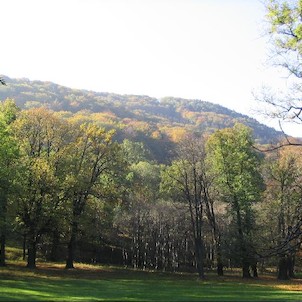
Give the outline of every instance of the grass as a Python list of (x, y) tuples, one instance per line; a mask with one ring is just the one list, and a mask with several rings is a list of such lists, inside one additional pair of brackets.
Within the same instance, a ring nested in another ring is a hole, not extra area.
[(246, 281), (235, 275), (230, 275), (220, 278), (210, 274), (208, 278), (204, 281), (197, 280), (197, 276), (193, 274), (176, 274), (149, 272), (122, 269), (118, 267), (100, 266), (77, 264), (78, 269), (70, 270), (63, 270), (64, 264), (39, 263), (38, 269), (32, 270), (25, 268), (24, 262), (10, 262), (8, 266), (0, 269), (0, 301), (103, 301), (231, 301), (302, 301), (302, 289), (301, 280), (279, 282), (269, 276), (263, 276), (258, 280), (250, 280)]
[(14, 247), (8, 246), (10, 247), (6, 247), (6, 258), (12, 260), (21, 260), (23, 256), (23, 252), (22, 249), (15, 247)]

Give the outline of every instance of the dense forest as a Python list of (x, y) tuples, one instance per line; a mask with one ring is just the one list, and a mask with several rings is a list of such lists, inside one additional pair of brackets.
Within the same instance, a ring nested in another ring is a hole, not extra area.
[(280, 133), (244, 116), (217, 105), (201, 101), (170, 98), (159, 100), (144, 96), (124, 96), (70, 89), (50, 83), (24, 80), (13, 80), (6, 77), (0, 93), (3, 99), (0, 106), (0, 139), (1, 265), (6, 263), (5, 247), (8, 242), (23, 248), (28, 267), (35, 268), (37, 260), (66, 261), (66, 268), (74, 268), (74, 261), (119, 264), (136, 268), (175, 271), (197, 271), (200, 278), (204, 278), (207, 270), (215, 267), (219, 275), (223, 275), (225, 267), (241, 267), (243, 277), (257, 277), (259, 269), (278, 267), (278, 277), (283, 280), (294, 276), (301, 239), (301, 149), (295, 148), (277, 149), (273, 152), (263, 153), (254, 147), (261, 142), (280, 139)]
[(206, 132), (211, 133), (215, 130), (233, 126), (237, 121), (253, 129), (256, 142), (269, 144), (277, 141), (283, 134), (258, 122), (254, 119), (218, 105), (200, 100), (190, 100), (168, 97), (159, 100), (148, 96), (130, 95), (121, 95), (109, 93), (100, 93), (91, 91), (72, 89), (49, 82), (33, 81), (26, 79), (12, 79), (4, 76), (7, 85), (0, 86), (0, 99), (13, 98), (18, 106), (22, 109), (36, 108), (42, 106), (60, 113), (62, 117), (72, 118), (81, 122), (93, 121), (106, 129), (114, 129), (116, 133), (114, 139), (120, 142), (124, 139), (128, 139), (144, 143), (145, 147), (150, 150), (150, 154), (156, 161), (167, 162), (176, 143), (180, 141), (187, 132)]

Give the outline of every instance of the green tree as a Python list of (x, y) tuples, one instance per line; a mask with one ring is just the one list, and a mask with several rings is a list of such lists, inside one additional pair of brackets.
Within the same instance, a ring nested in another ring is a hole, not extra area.
[(148, 152), (146, 150), (143, 143), (139, 142), (134, 142), (130, 140), (126, 139), (124, 139), (122, 144), (121, 145), (123, 155), (129, 164), (135, 164), (141, 161), (146, 161), (147, 159)]
[(68, 253), (66, 261), (66, 268), (74, 268), (75, 251), (79, 227), (80, 219), (90, 196), (94, 196), (98, 198), (102, 197), (110, 192), (114, 192), (114, 180), (117, 176), (118, 172), (121, 168), (119, 157), (119, 147), (117, 143), (113, 142), (112, 138), (114, 134), (113, 130), (108, 132), (104, 129), (92, 124), (82, 124), (79, 131), (75, 131), (76, 135), (75, 139), (70, 145), (67, 159), (68, 167), (68, 173), (64, 183), (66, 195), (71, 204), (71, 210), (69, 223), (70, 225), (70, 236), (68, 244)]
[(131, 219), (131, 235), (132, 243), (131, 247), (132, 253), (132, 263), (134, 267), (141, 267), (145, 268), (147, 263), (146, 258), (147, 255), (146, 250), (146, 246), (152, 244), (147, 237), (145, 232), (151, 227), (150, 214), (150, 208), (153, 208), (158, 200), (160, 179), (160, 166), (156, 164), (145, 161), (141, 161), (131, 165), (129, 169), (130, 171), (127, 177), (131, 176), (130, 181), (129, 204), (128, 209)]
[(18, 109), (15, 104), (12, 100), (7, 100), (0, 103), (0, 266), (5, 266), (5, 256), (6, 236), (8, 224), (7, 217), (8, 203), (10, 198), (15, 192), (16, 187), (15, 182), (19, 154), (18, 149), (17, 143), (13, 136), (11, 129), (11, 123), (15, 120)]
[[(301, 63), (302, 55), (302, 0), (296, 0), (288, 1), (282, 0), (268, 0), (266, 3), (266, 15), (268, 23), (268, 33), (273, 49), (273, 64), (288, 74), (287, 79), (287, 88), (282, 91), (275, 91), (270, 88), (265, 88), (254, 97), (264, 104), (263, 114), (279, 121), (280, 128), (283, 132), (283, 126), (284, 121), (288, 122), (301, 123), (302, 121), (301, 91), (302, 67)], [(283, 141), (278, 147), (285, 145), (302, 145), (286, 135), (286, 141)]]
[(300, 0), (289, 1), (279, 0), (269, 0), (266, 6), (267, 12), (267, 18), (269, 22), (269, 33), (272, 39), (276, 54), (277, 54), (278, 63), (292, 74), (299, 78), (302, 78), (302, 71), (300, 62), (302, 53), (301, 40), (302, 42), (302, 24), (301, 20), (302, 12), (302, 1)]
[(278, 279), (285, 280), (294, 277), (294, 270), (295, 254), (300, 246), (301, 234), (297, 233), (291, 238), (297, 224), (301, 223), (301, 176), (301, 163), (297, 154), (286, 148), (269, 157), (267, 163), (266, 172), (266, 178), (267, 188), (265, 196), (265, 205), (260, 209), (264, 215), (263, 227), (270, 230), (265, 237), (266, 242), (270, 242), (271, 249), (266, 249), (269, 255), (278, 257)]
[(17, 216), (17, 220), (25, 233), (27, 240), (28, 253), (27, 266), (33, 268), (36, 266), (36, 259), (37, 247), (40, 242), (43, 235), (51, 230), (53, 219), (61, 208), (62, 201), (61, 186), (65, 174), (61, 175), (64, 150), (69, 137), (67, 124), (55, 116), (55, 114), (43, 108), (26, 110), (22, 112), (20, 116), (13, 125), (16, 137), (20, 146), (20, 153), (22, 164), (22, 172), (19, 178), (19, 182), (22, 188), (22, 191), (18, 199)]
[(212, 168), (216, 173), (215, 185), (218, 191), (220, 191), (224, 201), (229, 205), (231, 216), (235, 225), (237, 235), (235, 244), (237, 245), (244, 278), (250, 277), (249, 267), (253, 264), (254, 253), (253, 255), (252, 232), (254, 227), (255, 221), (252, 204), (260, 200), (260, 194), (263, 187), (262, 177), (259, 172), (260, 159), (258, 154), (252, 149), (253, 143), (250, 129), (240, 124), (236, 124), (233, 128), (228, 128), (216, 131), (208, 140), (207, 145), (208, 155)]

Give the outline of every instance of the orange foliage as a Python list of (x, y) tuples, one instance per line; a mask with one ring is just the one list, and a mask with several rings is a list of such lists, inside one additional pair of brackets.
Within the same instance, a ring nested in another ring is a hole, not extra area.
[(141, 131), (147, 133), (148, 133), (150, 129), (150, 125), (146, 122), (143, 121), (133, 120), (126, 118), (128, 119), (123, 119), (123, 123), (127, 125), (127, 126), (132, 128), (136, 131)]
[(111, 124), (115, 122), (117, 118), (115, 114), (111, 112), (97, 112), (99, 113), (95, 113), (91, 114), (92, 120), (97, 121), (102, 123), (106, 123)]
[(159, 130), (156, 130), (152, 132), (151, 137), (151, 138), (156, 139), (162, 139), (163, 135), (162, 134)]
[(195, 121), (199, 113), (186, 110), (183, 110), (181, 113), (183, 118), (185, 118), (191, 120), (191, 121)]

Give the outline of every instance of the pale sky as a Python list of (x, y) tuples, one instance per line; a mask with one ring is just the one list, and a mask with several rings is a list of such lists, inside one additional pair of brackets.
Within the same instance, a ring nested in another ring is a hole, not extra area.
[[(43, 80), (74, 88), (122, 94), (137, 94), (160, 98), (167, 96), (198, 99), (216, 103), (266, 122), (252, 111), (259, 106), (251, 93), (264, 85), (281, 86), (284, 80), (278, 72), (269, 67), (269, 50), (268, 37), (265, 37), (264, 7), (261, 0), (25, 0), (1, 0), (1, 48), (0, 73), (15, 78), (25, 77), (31, 80)], [(297, 131), (293, 128), (286, 131), (291, 134), (300, 136), (300, 127), (296, 126)]]

